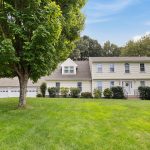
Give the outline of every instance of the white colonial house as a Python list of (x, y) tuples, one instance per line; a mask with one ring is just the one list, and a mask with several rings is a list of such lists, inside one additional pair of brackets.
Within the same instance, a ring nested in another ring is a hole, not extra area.
[[(58, 65), (57, 69), (53, 72), (50, 76), (44, 77), (37, 82), (39, 83), (34, 84), (29, 80), (28, 86), (27, 97), (34, 97), (37, 95), (39, 87), (42, 82), (46, 82), (48, 87), (66, 87), (70, 88), (72, 87), (76, 87), (80, 88), (81, 92), (89, 92), (93, 93), (93, 90), (96, 88), (103, 90), (107, 88), (110, 88), (114, 86), (119, 86), (123, 87), (125, 94), (131, 97), (138, 97), (138, 86), (150, 86), (150, 57), (90, 57), (88, 61), (74, 61), (69, 58), (64, 62)], [(19, 97), (19, 83), (16, 77), (13, 79), (0, 79), (0, 97)]]

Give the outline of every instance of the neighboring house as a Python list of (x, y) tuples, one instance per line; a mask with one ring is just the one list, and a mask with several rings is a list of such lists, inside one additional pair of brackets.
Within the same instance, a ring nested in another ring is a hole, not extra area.
[[(138, 97), (138, 86), (150, 86), (150, 57), (90, 57), (88, 61), (73, 61), (69, 58), (61, 64), (59, 64), (57, 68), (50, 76), (44, 77), (36, 84), (33, 84), (30, 80), (28, 84), (28, 88), (27, 97), (35, 97), (38, 91), (38, 89), (42, 82), (46, 82), (48, 87), (58, 87), (56, 88), (67, 87), (69, 88), (74, 87), (78, 87), (81, 92), (89, 92), (93, 93), (93, 89), (97, 88), (103, 91), (107, 88), (110, 88), (114, 86), (119, 86), (123, 87), (125, 94), (131, 97)], [(0, 79), (0, 97), (15, 97), (19, 96), (19, 85), (18, 81), (15, 77), (14, 79)]]

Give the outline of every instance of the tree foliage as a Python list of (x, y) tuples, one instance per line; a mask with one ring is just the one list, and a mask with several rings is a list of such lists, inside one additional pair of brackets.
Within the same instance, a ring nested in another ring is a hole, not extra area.
[(75, 60), (86, 60), (90, 57), (92, 57), (101, 56), (102, 54), (102, 48), (100, 44), (99, 44), (97, 40), (91, 39), (91, 38), (87, 36), (82, 36), (84, 37), (81, 37), (79, 41), (76, 42), (76, 47), (70, 57)]
[(80, 38), (81, 39), (76, 42), (76, 47), (73, 52), (70, 56), (73, 60), (86, 60), (90, 57), (106, 57), (113, 56), (111, 57), (118, 56), (120, 55), (120, 48), (116, 45), (110, 42), (111, 41), (106, 41), (104, 44), (104, 46), (101, 46), (98, 42), (98, 41), (91, 38), (87, 36), (84, 36)]
[(126, 46), (122, 48), (122, 56), (150, 56), (150, 35), (149, 35), (142, 37), (140, 40), (136, 41), (129, 41), (126, 45)]
[(59, 62), (67, 58), (72, 50), (74, 46), (74, 42), (79, 36), (80, 31), (83, 29), (84, 17), (80, 10), (85, 5), (85, 0), (72, 0), (74, 1), (66, 0), (12, 0), (1, 0), (0, 3), (0, 67), (1, 71), (0, 73), (0, 77), (13, 77), (18, 76), (20, 84), (20, 106), (25, 105), (25, 99), (27, 84), (29, 78), (35, 82), (42, 76), (49, 75), (56, 67)]
[(107, 41), (104, 43), (103, 52), (102, 56), (105, 57), (112, 57), (117, 56), (115, 57), (120, 56), (120, 48), (116, 45), (110, 42), (111, 41)]

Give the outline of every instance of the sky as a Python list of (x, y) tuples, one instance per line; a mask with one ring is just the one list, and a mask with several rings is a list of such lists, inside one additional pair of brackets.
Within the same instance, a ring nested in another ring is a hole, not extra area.
[(136, 40), (140, 38), (140, 37), (150, 33), (150, 0), (88, 0), (87, 4), (86, 5), (83, 10), (83, 12), (86, 16), (86, 20), (84, 30), (81, 35), (87, 35), (94, 39), (98, 40), (102, 46), (104, 42), (108, 40), (117, 45), (122, 46), (126, 44), (128, 40)]

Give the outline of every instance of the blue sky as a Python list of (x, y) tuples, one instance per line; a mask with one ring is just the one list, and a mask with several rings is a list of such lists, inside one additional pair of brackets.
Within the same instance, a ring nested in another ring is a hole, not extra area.
[(88, 0), (88, 1), (83, 11), (86, 17), (86, 19), (85, 28), (81, 35), (87, 35), (91, 37), (92, 38), (96, 39), (102, 44), (106, 41), (108, 40), (121, 46), (125, 44), (128, 40), (135, 39), (135, 40), (144, 35), (150, 33), (150, 0)]

